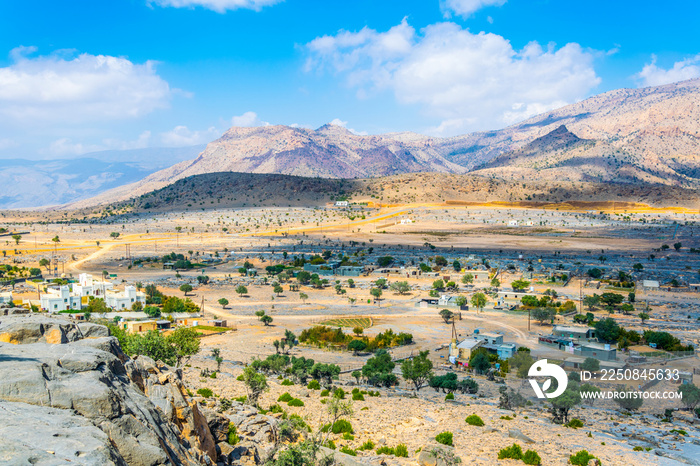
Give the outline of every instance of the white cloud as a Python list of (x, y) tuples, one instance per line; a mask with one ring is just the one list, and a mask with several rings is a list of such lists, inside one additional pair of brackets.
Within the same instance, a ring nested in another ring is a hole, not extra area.
[(264, 7), (273, 5), (279, 3), (284, 0), (149, 0), (149, 4), (156, 4), (163, 7), (188, 8), (201, 7), (215, 11), (222, 14), (228, 10), (245, 9), (249, 9), (259, 11)]
[(161, 143), (165, 146), (170, 147), (177, 147), (193, 145), (211, 142), (221, 136), (222, 132), (214, 127), (199, 131), (195, 130), (191, 130), (186, 126), (176, 126), (173, 130), (166, 132), (160, 134)]
[(143, 131), (136, 140), (130, 141), (124, 141), (116, 139), (104, 139), (103, 142), (104, 145), (111, 149), (125, 150), (134, 149), (139, 149), (149, 147), (151, 136), (151, 131)]
[(440, 5), (445, 17), (451, 17), (451, 12), (464, 17), (468, 17), (478, 10), (490, 6), (501, 6), (506, 3), (506, 0), (441, 0)]
[(328, 124), (342, 127), (354, 134), (362, 136), (368, 135), (369, 134), (365, 131), (358, 131), (352, 128), (348, 128), (347, 126), (348, 122), (346, 121), (340, 120), (339, 118), (335, 118)]
[(6, 138), (0, 138), (0, 150), (11, 148), (18, 146), (18, 143), (12, 139)]
[(107, 149), (104, 146), (92, 144), (75, 143), (69, 138), (61, 138), (51, 143), (49, 147), (48, 151), (42, 151), (42, 153), (48, 152), (48, 154), (57, 156), (72, 155), (80, 155), (85, 153), (98, 151)]
[(536, 42), (529, 43), (522, 50), (515, 50), (505, 37), (488, 33), (474, 34), (451, 22), (432, 24), (418, 34), (405, 20), (385, 33), (366, 28), (358, 32), (341, 31), (335, 36), (320, 37), (307, 44), (309, 54), (306, 70), (330, 71), (345, 76), (348, 85), (357, 89), (358, 97), (362, 98), (382, 90), (391, 90), (399, 103), (420, 105), (429, 116), (441, 119), (443, 123), (432, 130), (437, 134), (454, 134), (470, 130), (500, 127), (584, 98), (600, 81), (592, 65), (595, 53), (583, 50), (577, 43), (570, 43), (560, 48), (550, 45), (545, 49)]
[(121, 119), (141, 116), (168, 105), (172, 92), (167, 82), (157, 75), (154, 62), (148, 61), (142, 64), (135, 64), (125, 58), (101, 55), (79, 54), (69, 51), (58, 51), (51, 55), (32, 57), (36, 47), (19, 47), (10, 52), (13, 64), (0, 69), (0, 114), (19, 120), (38, 120), (68, 122)]
[(655, 86), (677, 82), (700, 77), (700, 54), (695, 56), (681, 61), (675, 62), (672, 68), (668, 69), (661, 68), (656, 65), (657, 57), (653, 54), (651, 63), (645, 65), (642, 70), (636, 77), (640, 83), (640, 87)]
[(231, 122), (232, 126), (241, 127), (246, 127), (269, 126), (270, 123), (260, 120), (258, 116), (255, 112), (249, 111), (241, 115), (232, 117)]

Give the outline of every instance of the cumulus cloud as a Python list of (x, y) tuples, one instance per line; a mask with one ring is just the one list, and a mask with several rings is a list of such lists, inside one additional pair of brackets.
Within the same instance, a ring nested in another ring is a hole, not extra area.
[(170, 147), (177, 147), (193, 145), (211, 142), (221, 136), (221, 131), (214, 127), (211, 127), (205, 130), (190, 130), (187, 126), (181, 125), (182, 126), (177, 126), (172, 130), (160, 134), (160, 139), (163, 146)]
[(700, 77), (700, 54), (674, 63), (673, 67), (667, 70), (656, 65), (657, 57), (653, 54), (651, 63), (645, 65), (642, 70), (636, 76), (640, 84), (640, 87), (655, 86), (677, 82)]
[(246, 127), (269, 126), (270, 123), (260, 120), (256, 112), (248, 111), (241, 115), (232, 117), (231, 122), (232, 126), (241, 127)]
[(43, 154), (47, 152), (51, 155), (59, 156), (74, 155), (80, 155), (85, 153), (98, 151), (107, 149), (103, 146), (94, 144), (75, 143), (69, 138), (61, 138), (51, 143), (49, 147), (48, 151), (42, 151)]
[(228, 10), (245, 9), (260, 11), (263, 7), (273, 5), (281, 2), (284, 0), (149, 0), (149, 4), (156, 4), (163, 7), (188, 8), (200, 7), (212, 10), (220, 13), (224, 13)]
[(440, 5), (445, 17), (450, 17), (452, 13), (465, 17), (468, 17), (478, 10), (490, 6), (501, 6), (506, 3), (506, 0), (441, 0)]
[(62, 51), (46, 56), (31, 56), (37, 49), (33, 47), (18, 47), (10, 53), (13, 64), (0, 69), (0, 114), (19, 120), (42, 120), (68, 122), (120, 119), (138, 117), (168, 106), (172, 92), (167, 82), (157, 75), (154, 62), (148, 61), (142, 64), (135, 64), (125, 58), (102, 55), (78, 54), (68, 51)]
[(347, 85), (357, 89), (358, 97), (363, 98), (384, 90), (391, 90), (399, 103), (420, 105), (429, 116), (441, 119), (442, 123), (431, 130), (437, 134), (454, 134), (471, 130), (500, 127), (584, 98), (601, 82), (593, 67), (594, 53), (585, 50), (574, 42), (558, 48), (551, 44), (545, 48), (533, 41), (518, 51), (502, 36), (483, 32), (475, 34), (451, 22), (433, 24), (418, 33), (405, 20), (384, 33), (365, 28), (358, 32), (340, 31), (337, 35), (318, 37), (306, 45), (309, 55), (305, 66), (308, 71), (329, 72), (345, 77)]
[(328, 124), (342, 127), (346, 129), (352, 133), (357, 135), (364, 136), (368, 134), (366, 131), (358, 131), (352, 128), (348, 128), (347, 125), (349, 123), (338, 118), (335, 118)]

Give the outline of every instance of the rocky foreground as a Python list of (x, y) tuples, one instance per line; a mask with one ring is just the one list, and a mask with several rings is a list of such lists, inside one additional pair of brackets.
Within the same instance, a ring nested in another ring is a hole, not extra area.
[[(65, 318), (29, 313), (21, 309), (0, 309), (0, 464), (35, 465), (258, 465), (270, 460), (283, 444), (282, 412), (259, 410), (234, 399), (244, 394), (243, 382), (236, 380), (241, 368), (228, 362), (215, 379), (199, 373), (215, 368), (209, 357), (198, 355), (184, 372), (143, 356), (129, 358), (104, 326), (91, 323), (75, 323)], [(605, 464), (700, 464), (693, 452), (700, 443), (692, 416), (681, 423), (684, 434), (671, 430), (679, 425), (665, 424), (651, 415), (629, 416), (607, 409), (581, 407), (575, 414), (585, 422), (583, 430), (551, 425), (544, 408), (536, 405), (514, 412), (498, 409), (496, 397), (488, 389), (478, 398), (470, 397), (446, 403), (443, 395), (423, 390), (418, 398), (397, 390), (381, 390), (381, 396), (354, 402), (354, 414), (349, 419), (355, 429), (354, 436), (331, 435), (337, 447), (356, 451), (357, 457), (326, 449), (325, 453), (334, 457), (336, 465), (436, 466), (449, 464), (432, 454), (437, 448), (466, 464), (524, 464), (514, 460), (497, 460), (499, 449), (517, 443), (525, 449), (533, 448), (542, 456), (542, 464), (566, 464), (571, 453), (586, 448)], [(304, 401), (304, 408), (283, 405), (284, 416), (298, 414), (315, 431), (323, 417), (324, 403), (318, 392), (270, 378), (271, 389), (262, 395), (261, 406), (273, 406), (281, 393), (288, 392)], [(379, 454), (372, 449), (400, 444), (408, 446), (408, 458)], [(455, 448), (435, 445), (435, 434), (448, 430), (454, 432)], [(466, 425), (463, 418), (471, 414), (477, 414), (486, 422), (482, 427)], [(376, 446), (365, 452), (359, 447), (370, 439)], [(196, 394), (206, 387), (214, 393), (205, 397)]]

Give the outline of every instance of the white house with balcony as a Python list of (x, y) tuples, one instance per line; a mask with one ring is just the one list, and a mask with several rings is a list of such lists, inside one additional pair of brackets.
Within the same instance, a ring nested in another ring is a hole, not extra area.
[(41, 294), (41, 306), (42, 310), (47, 311), (51, 313), (69, 310), (82, 310), (81, 296), (79, 294), (71, 292), (69, 285), (62, 285), (57, 289), (52, 288)]
[(83, 297), (105, 298), (106, 292), (114, 289), (113, 283), (108, 281), (101, 281), (93, 279), (93, 275), (82, 273), (79, 276), (79, 280), (77, 284), (73, 284), (73, 292)]
[(144, 292), (137, 291), (135, 287), (131, 285), (126, 285), (124, 290), (122, 291), (111, 290), (106, 293), (105, 298), (105, 302), (107, 306), (118, 311), (129, 309), (133, 306), (134, 303), (139, 302), (145, 306), (146, 297)]

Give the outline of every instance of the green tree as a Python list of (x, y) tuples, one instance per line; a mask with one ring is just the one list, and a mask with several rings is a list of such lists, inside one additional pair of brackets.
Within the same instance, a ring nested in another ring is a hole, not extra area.
[(610, 292), (606, 292), (601, 295), (600, 300), (605, 304), (609, 306), (615, 306), (620, 304), (625, 299), (622, 295), (615, 293)]
[(218, 302), (222, 307), (223, 308), (225, 308), (229, 303), (229, 302), (225, 297), (224, 299), (223, 297), (219, 299)]
[(471, 304), (479, 310), (482, 311), (487, 301), (486, 295), (484, 293), (478, 292), (473, 295), (471, 299)]
[(357, 353), (363, 351), (367, 348), (367, 344), (365, 341), (358, 339), (353, 339), (348, 345), (348, 349), (352, 351), (353, 351), (354, 356), (355, 355), (359, 354)]
[(258, 399), (263, 392), (268, 389), (267, 379), (263, 374), (259, 373), (249, 364), (244, 370), (242, 375), (247, 394), (246, 401), (253, 406), (258, 406)]
[(649, 314), (645, 313), (646, 312), (642, 312), (638, 314), (638, 316), (641, 320), (643, 326), (644, 322), (650, 318)]
[(583, 370), (591, 372), (596, 372), (601, 369), (600, 368), (600, 363), (598, 359), (587, 357), (582, 364), (581, 367)]
[(673, 246), (676, 251), (679, 251), (682, 247), (682, 243), (680, 242), (675, 242)]
[(683, 405), (690, 409), (691, 411), (695, 411), (695, 409), (700, 403), (700, 388), (694, 384), (690, 383), (691, 384), (681, 384), (677, 392), (682, 394), (682, 401)]
[(40, 267), (44, 267), (49, 271), (50, 262), (48, 259), (44, 258), (42, 258), (39, 262)]
[(308, 295), (305, 293), (301, 292), (300, 291), (299, 296), (303, 303), (305, 303), (308, 298)]
[(474, 281), (474, 277), (471, 273), (467, 273), (461, 278), (461, 282), (464, 284), (472, 284)]
[(244, 285), (240, 285), (236, 287), (235, 291), (239, 296), (239, 297), (243, 295), (248, 293), (248, 289)]
[(470, 366), (474, 368), (478, 374), (483, 374), (491, 367), (488, 356), (482, 352), (477, 352), (470, 362)]
[(188, 284), (184, 284), (179, 287), (180, 292), (181, 291), (184, 292), (184, 295), (187, 296), (187, 293), (191, 292), (193, 289), (194, 288), (190, 285)]
[(548, 308), (536, 308), (531, 311), (531, 314), (533, 318), (543, 324), (543, 323), (552, 319), (554, 315), (554, 311), (552, 308)]
[(391, 289), (396, 292), (397, 292), (401, 295), (403, 295), (409, 292), (410, 291), (410, 287), (407, 281), (398, 281), (400, 282), (395, 282), (391, 284)]
[(167, 337), (168, 342), (174, 347), (177, 366), (179, 367), (183, 359), (188, 359), (193, 355), (199, 352), (200, 346), (200, 340), (195, 329), (184, 327), (179, 327)]
[(530, 286), (530, 282), (525, 280), (516, 280), (510, 283), (513, 290), (517, 291), (521, 291), (524, 290)]
[(15, 241), (18, 246), (22, 238), (22, 236), (18, 234), (14, 234), (13, 236), (12, 234), (12, 239), (15, 240)]
[(86, 308), (87, 312), (101, 314), (108, 312), (110, 310), (105, 303), (104, 299), (100, 298), (97, 298), (90, 300)]
[(432, 285), (432, 288), (436, 290), (443, 290), (445, 286), (444, 281), (440, 279), (436, 280), (435, 280)]
[(373, 296), (375, 301), (379, 302), (379, 301), (381, 298), (382, 294), (382, 290), (378, 288), (373, 288), (370, 290), (370, 294)]
[(265, 326), (269, 326), (273, 321), (273, 319), (272, 317), (268, 315), (265, 315), (260, 318), (260, 319), (263, 323)]
[(278, 296), (283, 292), (283, 288), (281, 285), (277, 284), (273, 286), (273, 292)]
[(597, 336), (600, 340), (612, 343), (613, 342), (617, 341), (620, 335), (620, 327), (614, 319), (610, 318), (605, 318), (600, 320), (595, 323), (595, 327)]
[(428, 350), (419, 352), (419, 355), (413, 358), (404, 360), (401, 366), (402, 375), (405, 380), (414, 384), (415, 390), (417, 391), (434, 375), (432, 371), (433, 367), (433, 363), (428, 358), (429, 352)]
[(217, 372), (221, 371), (220, 370), (221, 363), (223, 362), (223, 358), (221, 357), (220, 350), (219, 348), (214, 348), (211, 350), (211, 354), (217, 364)]
[(119, 237), (120, 235), (120, 233), (116, 232), (112, 232), (110, 233), (110, 237), (111, 237), (115, 239)]
[(375, 356), (367, 360), (366, 364), (362, 367), (362, 376), (372, 385), (382, 385), (389, 386), (394, 385), (396, 381), (396, 377), (392, 374), (395, 364), (392, 360), (390, 355), (386, 350), (382, 348), (375, 353)]
[(495, 277), (493, 277), (490, 283), (492, 287), (500, 287), (501, 284), (499, 279)]
[(439, 313), (441, 318), (446, 322), (444, 323), (450, 323), (454, 317), (454, 313), (448, 309), (442, 309)]
[(460, 308), (466, 305), (468, 301), (466, 297), (461, 295), (457, 295), (459, 296), (455, 297), (455, 304)]
[(568, 422), (569, 411), (575, 406), (581, 403), (581, 397), (579, 391), (569, 388), (567, 388), (561, 396), (551, 399), (550, 412), (553, 416), (553, 422), (557, 424), (564, 424)]
[(30, 268), (29, 271), (30, 276), (36, 276), (41, 275), (41, 270), (38, 268)]

